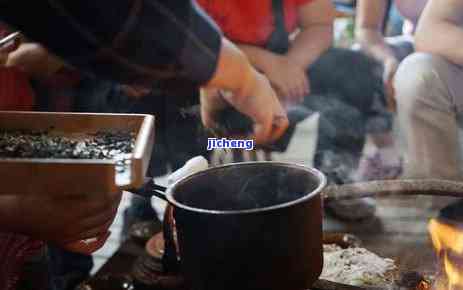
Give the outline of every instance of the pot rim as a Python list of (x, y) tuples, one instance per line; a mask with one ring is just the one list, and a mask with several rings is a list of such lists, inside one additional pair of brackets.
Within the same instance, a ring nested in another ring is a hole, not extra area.
[[(292, 206), (301, 203), (314, 197), (320, 194), (327, 184), (327, 180), (324, 174), (320, 171), (314, 168), (306, 166), (301, 164), (276, 161), (252, 161), (246, 162), (232, 163), (210, 168), (182, 178), (177, 181), (171, 186), (168, 187), (166, 191), (166, 197), (169, 203), (176, 207), (186, 210), (198, 213), (221, 215), (226, 215), (247, 214), (267, 212)], [(246, 166), (261, 165), (259, 164), (275, 165), (279, 166), (299, 169), (311, 174), (320, 181), (319, 182), (318, 186), (312, 191), (297, 199), (288, 202), (266, 207), (240, 210), (212, 210), (194, 207), (186, 205), (176, 200), (174, 196), (176, 189), (190, 180), (208, 173), (214, 171), (229, 167), (240, 166)]]

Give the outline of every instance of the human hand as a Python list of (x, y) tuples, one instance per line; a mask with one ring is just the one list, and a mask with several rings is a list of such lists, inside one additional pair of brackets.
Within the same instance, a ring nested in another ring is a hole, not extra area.
[(61, 68), (66, 64), (55, 56), (50, 54), (48, 50), (39, 44), (35, 43), (22, 43), (16, 50), (10, 53), (5, 65), (8, 67), (17, 67), (29, 75), (36, 78), (46, 78), (51, 76), (57, 72)]
[(2, 217), (2, 227), (9, 231), (22, 234), (52, 243), (74, 252), (89, 254), (103, 246), (109, 235), (108, 229), (116, 214), (121, 197), (121, 192), (112, 194), (52, 195), (43, 194), (39, 195), (20, 195), (0, 196), (0, 202), (3, 213), (6, 217)]
[(214, 128), (216, 124), (216, 115), (227, 106), (233, 106), (235, 109), (251, 118), (254, 122), (253, 131), (253, 138), (257, 144), (265, 144), (276, 140), (284, 133), (288, 126), (288, 120), (285, 112), (275, 93), (266, 77), (254, 70), (253, 76), (245, 87), (238, 93), (229, 93), (221, 94), (216, 91), (210, 90), (205, 93), (201, 94), (201, 116), (204, 125), (209, 128)]
[(264, 73), (268, 78), (272, 85), (277, 91), (277, 92), (282, 100), (290, 104), (301, 103), (305, 97), (310, 93), (310, 85), (306, 71), (306, 69), (286, 56), (274, 55), (269, 61), (269, 65), (265, 69)]
[(7, 42), (2, 44), (0, 48), (0, 65), (2, 66), (6, 65), (7, 60), (10, 53), (15, 50), (19, 47), (21, 41), (20, 38), (21, 34), (17, 33), (8, 34), (7, 31), (2, 31), (4, 32), (0, 32), (0, 37), (2, 37), (1, 41), (4, 41), (8, 39), (12, 39), (11, 40)]
[(383, 80), (386, 97), (387, 105), (390, 111), (395, 112), (396, 110), (395, 90), (393, 86), (393, 83), (394, 77), (399, 65), (399, 62), (394, 58), (387, 58), (383, 63), (384, 69), (383, 76)]

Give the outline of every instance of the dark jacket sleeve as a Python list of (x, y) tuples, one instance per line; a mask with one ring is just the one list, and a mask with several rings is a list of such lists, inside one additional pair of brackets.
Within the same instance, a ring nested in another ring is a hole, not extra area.
[(221, 35), (219, 30), (197, 5), (194, 0), (80, 0), (76, 1), (60, 0), (0, 0), (1, 17), (4, 22), (18, 29), (31, 39), (41, 43), (73, 65), (85, 71), (120, 82), (151, 84), (180, 81), (195, 85), (202, 85), (211, 78), (215, 71), (221, 46)]

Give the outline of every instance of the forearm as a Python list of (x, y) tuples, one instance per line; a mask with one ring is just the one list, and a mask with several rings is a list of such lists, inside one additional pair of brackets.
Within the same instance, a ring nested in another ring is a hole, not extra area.
[(242, 44), (243, 45), (238, 45), (238, 48), (243, 51), (249, 60), (252, 65), (258, 70), (265, 73), (265, 72), (271, 64), (270, 59), (276, 55), (272, 52), (258, 46)]
[(291, 62), (299, 65), (305, 69), (315, 62), (322, 53), (331, 46), (332, 42), (333, 34), (334, 8), (330, 0), (314, 0), (298, 7), (298, 22), (300, 31), (292, 43), (287, 55)]
[(460, 65), (463, 65), (463, 50), (459, 48), (463, 47), (463, 28), (455, 23), (443, 20), (429, 23), (422, 23), (417, 30), (415, 37), (415, 43), (417, 51), (440, 55), (453, 62)]
[(219, 56), (216, 70), (211, 80), (205, 85), (208, 87), (222, 88), (223, 89), (229, 90), (239, 95), (244, 95), (249, 83), (252, 81), (255, 76), (256, 72), (249, 61), (245, 54), (236, 46), (225, 38), (222, 39), (222, 44)]
[[(195, 85), (201, 85), (208, 81), (214, 72), (220, 46), (220, 32), (191, 0), (174, 1), (146, 0), (135, 1), (123, 0), (80, 1), (6, 0), (0, 4), (2, 20), (19, 29), (31, 39), (44, 44), (48, 49), (79, 69), (91, 72), (101, 77), (127, 83), (153, 84), (158, 81), (185, 80)], [(32, 10), (35, 13), (25, 13)]]
[(356, 38), (362, 50), (377, 60), (381, 62), (385, 62), (387, 60), (392, 59), (396, 59), (394, 52), (391, 48), (386, 42), (382, 34), (378, 31), (374, 29), (366, 28), (358, 28), (356, 32)]
[(357, 0), (357, 15), (355, 23), (355, 36), (356, 40), (361, 46), (362, 50), (377, 60), (383, 63), (392, 59), (395, 61), (396, 57), (393, 51), (385, 41), (383, 33), (383, 24), (387, 11), (387, 0)]
[(291, 61), (300, 65), (306, 68), (308, 67), (319, 58), (321, 54), (327, 50), (332, 44), (332, 25), (316, 25), (304, 29), (298, 34), (292, 43), (287, 55), (291, 60)]
[[(305, 29), (296, 36), (286, 56), (290, 59), (292, 63), (296, 63), (302, 67), (308, 67), (319, 58), (322, 53), (332, 45), (332, 30), (331, 25), (321, 25)], [(271, 66), (275, 65), (275, 61), (273, 61), (275, 57), (281, 57), (281, 56), (258, 46), (246, 45), (239, 45), (238, 47), (244, 52), (253, 66), (264, 73), (272, 69)]]

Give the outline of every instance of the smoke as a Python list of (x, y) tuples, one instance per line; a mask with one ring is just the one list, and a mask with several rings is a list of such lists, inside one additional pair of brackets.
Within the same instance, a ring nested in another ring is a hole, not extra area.
[(315, 161), (316, 165), (315, 166), (325, 174), (329, 178), (329, 183), (340, 184), (352, 183), (354, 181), (354, 177), (358, 162), (359, 156), (356, 154), (348, 152), (337, 152), (330, 150), (323, 150), (316, 153)]
[(239, 167), (226, 168), (209, 172), (207, 176), (198, 178), (195, 183), (178, 191), (177, 200), (189, 206), (210, 210), (228, 211), (229, 210), (245, 210), (269, 207), (289, 202), (300, 198), (314, 190), (318, 185), (314, 177), (311, 177), (307, 172), (285, 167), (268, 164), (257, 164), (252, 166), (246, 165), (236, 165)]

